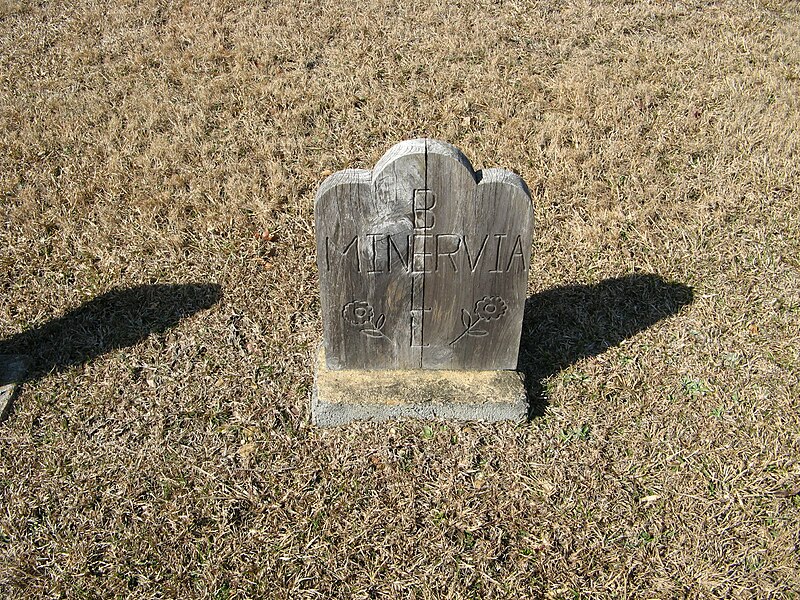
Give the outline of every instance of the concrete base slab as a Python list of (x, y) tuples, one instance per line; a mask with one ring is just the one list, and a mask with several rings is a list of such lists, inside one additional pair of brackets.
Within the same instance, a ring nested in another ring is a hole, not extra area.
[(12, 399), (17, 386), (24, 376), (27, 369), (27, 358), (17, 355), (0, 355), (0, 423), (9, 415)]
[(343, 425), (354, 420), (382, 421), (397, 418), (497, 421), (509, 420), (522, 421), (527, 415), (526, 393), (521, 375), (514, 371), (464, 371), (430, 370), (385, 371), (331, 370), (325, 365), (324, 349), (318, 352), (311, 408), (312, 424), (324, 427)]

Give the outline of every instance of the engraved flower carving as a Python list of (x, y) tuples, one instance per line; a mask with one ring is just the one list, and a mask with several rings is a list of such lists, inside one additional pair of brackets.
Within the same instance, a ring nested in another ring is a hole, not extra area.
[(507, 306), (504, 300), (498, 296), (489, 297), (487, 296), (477, 302), (475, 312), (482, 319), (488, 321), (494, 319), (500, 319), (505, 313), (507, 309)]
[(354, 301), (345, 305), (342, 312), (344, 319), (354, 326), (361, 326), (370, 322), (374, 316), (374, 311), (372, 307), (368, 302), (362, 301)]
[(488, 331), (484, 329), (477, 327), (480, 322), (488, 322), (501, 319), (507, 313), (507, 303), (499, 296), (486, 296), (476, 302), (474, 314), (462, 308), (461, 319), (464, 329), (450, 344), (451, 346), (466, 336), (481, 337), (488, 335)]
[(376, 321), (374, 318), (374, 309), (368, 302), (355, 300), (344, 305), (342, 312), (343, 318), (351, 325), (359, 328), (361, 333), (368, 337), (388, 339), (384, 334), (382, 330), (385, 324), (385, 314), (379, 315)]

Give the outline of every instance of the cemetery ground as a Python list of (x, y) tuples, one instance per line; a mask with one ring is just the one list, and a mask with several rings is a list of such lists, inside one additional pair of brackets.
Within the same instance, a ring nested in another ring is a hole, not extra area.
[[(800, 593), (800, 418), (798, 411), (800, 360), (800, 12), (794, 2), (330, 2), (201, 3), (148, 1), (38, 3), (8, 0), (0, 4), (0, 354), (27, 356), (27, 370), (0, 431), (0, 595), (6, 598), (328, 598), (797, 597)], [(528, 377), (532, 413), (526, 423), (391, 422), (320, 429), (308, 424), (314, 357), (322, 333), (314, 241), (314, 194), (323, 177), (344, 167), (371, 167), (392, 144), (418, 135), (441, 139), (460, 147), (478, 168), (497, 165), (519, 173), (532, 189), (535, 225), (519, 366)]]

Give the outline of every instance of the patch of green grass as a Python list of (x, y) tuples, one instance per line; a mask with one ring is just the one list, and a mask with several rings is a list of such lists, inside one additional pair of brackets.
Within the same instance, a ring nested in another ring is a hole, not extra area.
[(693, 398), (707, 394), (710, 390), (707, 384), (701, 380), (697, 379), (685, 378), (682, 383), (682, 387), (685, 394)]
[(590, 439), (591, 428), (588, 424), (584, 424), (577, 427), (568, 428), (561, 431), (561, 437), (562, 441), (567, 442), (578, 440), (581, 441), (586, 441)]

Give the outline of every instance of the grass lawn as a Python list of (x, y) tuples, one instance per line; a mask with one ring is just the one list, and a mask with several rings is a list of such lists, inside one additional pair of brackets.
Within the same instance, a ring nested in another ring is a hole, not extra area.
[[(0, 596), (7, 598), (800, 598), (800, 6), (795, 2), (410, 1), (115, 2), (0, 0), (0, 354), (26, 354), (31, 362), (8, 419), (0, 425)], [(523, 425), (408, 421), (320, 430), (308, 424), (314, 355), (322, 333), (313, 225), (315, 188), (332, 171), (371, 166), (397, 141), (423, 135), (461, 147), (476, 167), (504, 167), (519, 173), (531, 187), (536, 219), (520, 365), (528, 376), (532, 418)]]

